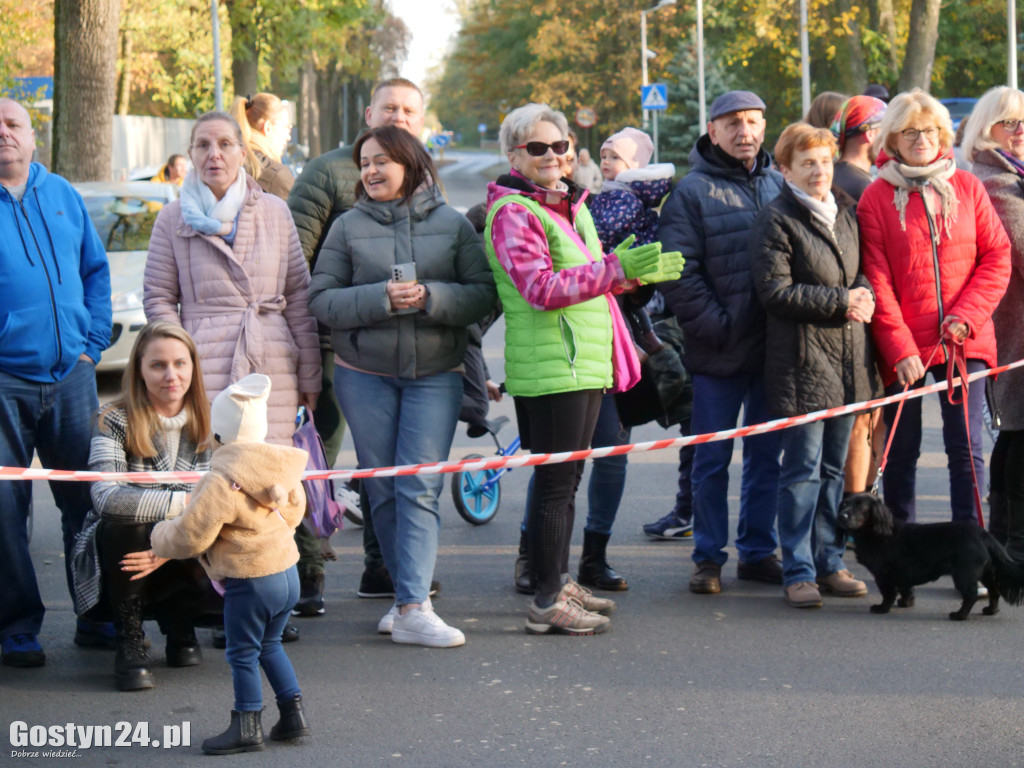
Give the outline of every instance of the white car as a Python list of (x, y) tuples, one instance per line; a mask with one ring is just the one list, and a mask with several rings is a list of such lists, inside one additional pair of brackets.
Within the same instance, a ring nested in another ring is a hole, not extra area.
[(110, 268), (113, 326), (110, 344), (96, 368), (101, 372), (116, 372), (125, 369), (135, 338), (146, 322), (142, 304), (144, 271), (150, 234), (157, 215), (164, 205), (178, 198), (178, 187), (172, 184), (136, 181), (132, 182), (81, 182), (73, 185), (83, 198), (89, 215), (106, 249)]

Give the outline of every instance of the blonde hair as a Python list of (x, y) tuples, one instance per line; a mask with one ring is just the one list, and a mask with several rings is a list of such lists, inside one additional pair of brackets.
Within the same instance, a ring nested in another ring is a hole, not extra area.
[(180, 326), (164, 321), (154, 321), (143, 327), (133, 345), (123, 376), (120, 397), (100, 410), (98, 418), (99, 429), (106, 431), (105, 417), (114, 409), (123, 409), (126, 414), (126, 453), (137, 458), (153, 458), (157, 453), (152, 437), (161, 429), (158, 416), (149, 399), (147, 387), (141, 371), (142, 361), (149, 343), (157, 339), (172, 339), (182, 342), (188, 349), (193, 367), (192, 380), (184, 399), (184, 408), (189, 415), (184, 431), (200, 452), (210, 446), (210, 409), (206, 394), (196, 345), (190, 334)]
[(953, 147), (955, 137), (949, 112), (939, 101), (919, 88), (897, 95), (889, 104), (881, 121), (878, 134), (873, 145), (873, 150), (877, 156), (883, 148), (889, 156), (898, 157), (897, 146), (894, 138), (916, 118), (922, 115), (929, 115), (934, 118), (939, 130), (940, 153), (945, 153)]
[(990, 149), (998, 149), (1001, 145), (991, 136), (991, 129), (997, 123), (1006, 119), (1024, 117), (1024, 92), (1005, 86), (997, 86), (987, 91), (979, 100), (971, 112), (963, 137), (962, 144), (968, 160), (973, 163), (978, 153)]
[(282, 100), (273, 94), (260, 92), (251, 97), (236, 97), (232, 105), (231, 112), (241, 129), (246, 155), (244, 162), (245, 171), (255, 180), (260, 179), (261, 165), (253, 150), (255, 150), (276, 161), (280, 161), (280, 154), (263, 133), (266, 124), (279, 119), (285, 109)]

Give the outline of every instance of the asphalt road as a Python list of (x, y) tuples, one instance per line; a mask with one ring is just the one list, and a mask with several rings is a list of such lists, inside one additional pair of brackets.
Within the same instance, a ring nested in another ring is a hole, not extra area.
[[(340, 560), (328, 565), (325, 617), (298, 620), (303, 639), (287, 647), (303, 688), (313, 736), (296, 745), (269, 744), (266, 751), (244, 757), (245, 765), (433, 766), (986, 766), (1023, 765), (1022, 639), (1024, 609), (1007, 607), (998, 615), (954, 624), (945, 617), (958, 603), (948, 578), (919, 589), (917, 606), (879, 617), (867, 612), (878, 591), (863, 599), (827, 598), (822, 610), (798, 611), (784, 605), (780, 587), (736, 581), (732, 550), (720, 596), (698, 596), (687, 592), (691, 545), (647, 540), (639, 527), (670, 509), (675, 489), (675, 455), (663, 452), (635, 456), (608, 555), (630, 583), (607, 634), (591, 638), (529, 636), (522, 631), (527, 598), (515, 594), (510, 583), (529, 470), (516, 470), (502, 480), (502, 508), (490, 525), (471, 527), (456, 514), (447, 489), (442, 499), (443, 530), (436, 574), (444, 586), (434, 605), (442, 617), (466, 631), (467, 646), (447, 651), (398, 646), (375, 634), (376, 622), (388, 607), (387, 601), (357, 599), (355, 592), (361, 570), (361, 531), (348, 527), (332, 539)], [(113, 653), (78, 648), (72, 644), (74, 618), (64, 581), (58, 518), (46, 485), (36, 482), (36, 529), (31, 548), (48, 611), (41, 639), (49, 656), (46, 667), (29, 671), (0, 667), (0, 765), (45, 758), (17, 757), (18, 751), (41, 752), (60, 747), (14, 747), (10, 724), (102, 726), (147, 723), (151, 738), (163, 739), (163, 726), (189, 724), (191, 747), (139, 746), (77, 748), (75, 766), (185, 766), (210, 764), (198, 744), (226, 727), (232, 700), (229, 667), (203, 634), (204, 665), (190, 669), (168, 669), (157, 629), (150, 623), (155, 690), (120, 694), (112, 686)], [(927, 401), (918, 509), (923, 521), (948, 519), (948, 490), (936, 399)], [(455, 205), (483, 197), (483, 190), (463, 189), (457, 164), (442, 173)], [(485, 338), (493, 374), (501, 373), (501, 327)], [(486, 451), (486, 445), (458, 433), (452, 456)], [(578, 557), (587, 494), (581, 489), (573, 561)], [(658, 426), (634, 430), (636, 441), (666, 436)], [(269, 688), (265, 686), (267, 726), (277, 721)], [(738, 500), (738, 471), (732, 472), (733, 531)], [(351, 445), (347, 441), (339, 465), (351, 466)], [(850, 554), (846, 558), (855, 575), (867, 575)], [(492, 413), (512, 415), (507, 398)]]

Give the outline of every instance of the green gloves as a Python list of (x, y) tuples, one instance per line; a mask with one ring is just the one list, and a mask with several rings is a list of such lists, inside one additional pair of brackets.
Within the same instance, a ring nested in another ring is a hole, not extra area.
[(684, 260), (680, 252), (662, 252), (660, 242), (633, 248), (632, 244), (635, 240), (635, 235), (630, 235), (612, 251), (618, 258), (628, 279), (638, 279), (644, 284), (679, 279)]

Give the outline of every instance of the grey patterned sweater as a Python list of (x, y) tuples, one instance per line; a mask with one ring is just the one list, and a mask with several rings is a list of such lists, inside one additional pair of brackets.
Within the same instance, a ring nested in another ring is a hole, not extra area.
[[(108, 519), (128, 523), (155, 523), (180, 513), (184, 494), (192, 490), (193, 484), (141, 484), (111, 481), (94, 483), (91, 490), (93, 505), (76, 540), (72, 562), (72, 570), (75, 589), (74, 599), (76, 614), (81, 615), (99, 603), (101, 573), (99, 565), (96, 533), (100, 519)], [(125, 448), (127, 423), (124, 409), (111, 409), (106, 412), (103, 431), (95, 424), (90, 449), (89, 468), (94, 471), (130, 472), (135, 471), (208, 471), (210, 462), (211, 450), (197, 452), (195, 443), (183, 432), (178, 445), (176, 461), (169, 456), (164, 435), (159, 431), (153, 439), (158, 455), (152, 458), (140, 458), (128, 455)]]

